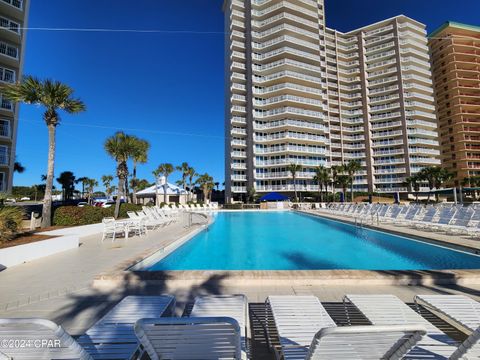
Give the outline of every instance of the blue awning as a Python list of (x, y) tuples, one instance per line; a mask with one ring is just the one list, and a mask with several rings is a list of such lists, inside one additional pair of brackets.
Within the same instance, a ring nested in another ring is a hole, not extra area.
[(274, 192), (273, 192), (265, 195), (260, 198), (260, 201), (285, 201), (289, 199), (288, 197), (278, 193)]

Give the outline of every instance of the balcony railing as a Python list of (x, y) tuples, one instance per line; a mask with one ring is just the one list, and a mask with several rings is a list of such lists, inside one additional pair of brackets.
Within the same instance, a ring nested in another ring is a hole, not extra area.
[(8, 44), (2, 41), (0, 41), (0, 54), (16, 59), (18, 59), (18, 48), (14, 46)]
[(23, 0), (1, 0), (1, 1), (10, 5), (18, 9), (22, 10), (23, 8)]

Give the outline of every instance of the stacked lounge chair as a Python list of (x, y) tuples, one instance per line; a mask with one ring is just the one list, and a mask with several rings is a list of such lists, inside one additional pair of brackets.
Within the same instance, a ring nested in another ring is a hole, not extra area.
[(421, 338), (425, 331), (424, 326), (415, 324), (387, 326), (354, 326), (338, 328), (316, 296), (270, 296), (267, 300), (280, 340), (280, 353), (276, 353), (278, 359), (336, 359), (340, 360), (361, 359), (399, 359), (413, 347)]
[(247, 299), (242, 295), (235, 295), (231, 296), (208, 296), (196, 298), (190, 317), (180, 318), (145, 319), (139, 320), (135, 326), (135, 331), (142, 345), (142, 350), (148, 353), (150, 359), (247, 359), (246, 330), (248, 322)]

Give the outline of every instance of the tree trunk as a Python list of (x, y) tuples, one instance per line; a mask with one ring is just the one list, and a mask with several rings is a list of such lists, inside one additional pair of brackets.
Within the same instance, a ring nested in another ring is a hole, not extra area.
[[(114, 217), (117, 218), (119, 217), (119, 213), (120, 209), (121, 199), (124, 194), (124, 190), (125, 180), (121, 174), (118, 174), (119, 178), (118, 185), (117, 193), (117, 197), (115, 206)], [(120, 166), (120, 164), (117, 165)]]
[(55, 155), (56, 143), (56, 129), (55, 125), (48, 125), (49, 146), (48, 153), (48, 160), (47, 175), (45, 192), (42, 211), (42, 218), (41, 227), (43, 228), (51, 226), (52, 196), (52, 192), (54, 172)]
[(168, 183), (168, 179), (166, 175), (165, 178), (165, 184), (163, 185), (164, 187), (164, 202), (166, 205), (167, 201), (167, 195)]
[(297, 177), (293, 176), (293, 180), (294, 192), (294, 196), (295, 202), (298, 202), (296, 187), (296, 178)]
[(136, 166), (137, 166), (136, 162), (133, 162), (133, 184), (134, 186), (132, 188), (132, 200), (134, 204), (137, 204), (137, 200), (136, 193), (137, 190), (136, 185)]
[(350, 187), (351, 193), (351, 201), (353, 204), (354, 200), (354, 194), (353, 187), (354, 189), (353, 181), (354, 183), (354, 179), (352, 176), (351, 181), (351, 189)]
[(319, 192), (319, 199), (321, 203), (322, 201), (322, 194), (323, 186), (319, 183), (318, 182)]

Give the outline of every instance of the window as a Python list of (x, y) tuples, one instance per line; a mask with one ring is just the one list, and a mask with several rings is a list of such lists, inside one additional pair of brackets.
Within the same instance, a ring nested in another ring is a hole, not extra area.
[(2, 192), (6, 191), (6, 174), (2, 172), (0, 172), (0, 192)]
[(18, 58), (18, 48), (14, 46), (8, 44), (4, 42), (0, 42), (0, 53), (16, 59)]
[(6, 68), (0, 67), (0, 81), (11, 83), (13, 83), (15, 82), (16, 74), (14, 70), (11, 70)]
[(8, 147), (3, 145), (0, 145), (0, 165), (7, 165), (9, 164), (8, 157)]
[(10, 120), (4, 119), (0, 119), (0, 137), (5, 137), (10, 138)]

